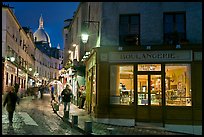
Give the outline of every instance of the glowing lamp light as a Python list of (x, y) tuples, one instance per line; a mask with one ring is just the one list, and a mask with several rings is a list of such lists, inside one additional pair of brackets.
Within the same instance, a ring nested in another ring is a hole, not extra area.
[(10, 57), (11, 62), (14, 62), (15, 61), (15, 57)]
[(81, 35), (82, 41), (83, 43), (87, 43), (89, 35), (84, 33), (84, 34)]
[(32, 71), (32, 68), (30, 66), (29, 71)]

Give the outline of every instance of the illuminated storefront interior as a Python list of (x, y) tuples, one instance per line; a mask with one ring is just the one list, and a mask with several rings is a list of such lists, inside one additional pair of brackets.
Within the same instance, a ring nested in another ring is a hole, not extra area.
[[(170, 106), (191, 106), (191, 75), (190, 64), (164, 64), (165, 72), (165, 76), (162, 76), (162, 69), (161, 64), (138, 64), (136, 72), (134, 72), (134, 65), (110, 65), (110, 103), (120, 105), (128, 105), (133, 104), (136, 99), (138, 105), (143, 105), (162, 106), (162, 94), (166, 93), (165, 94), (165, 104), (163, 105)], [(165, 88), (162, 87), (162, 77), (165, 78)], [(134, 76), (137, 71), (137, 76), (135, 77), (137, 82), (134, 82)], [(134, 92), (134, 87), (138, 91)], [(166, 91), (162, 92), (162, 88)]]

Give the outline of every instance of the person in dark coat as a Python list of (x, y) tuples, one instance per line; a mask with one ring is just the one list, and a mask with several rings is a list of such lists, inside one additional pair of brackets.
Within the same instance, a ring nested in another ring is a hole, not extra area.
[(54, 100), (55, 102), (54, 91), (54, 85), (51, 85), (51, 104)]
[(72, 96), (71, 90), (68, 85), (67, 85), (65, 89), (63, 90), (61, 94), (63, 103), (64, 103), (64, 111), (66, 111), (68, 105), (68, 111), (70, 111), (70, 104)]
[(43, 97), (44, 87), (44, 85), (41, 85), (39, 88), (40, 94), (40, 99), (44, 98)]
[(6, 109), (8, 113), (9, 125), (12, 126), (13, 120), (13, 115), (16, 107), (16, 103), (20, 104), (19, 103), (19, 99), (16, 92), (15, 93), (15, 88), (13, 86), (9, 86), (11, 87), (8, 87), (8, 93), (7, 93), (3, 104), (4, 108), (6, 105)]
[(17, 83), (15, 83), (14, 88), (15, 88), (15, 92), (18, 93), (19, 89), (19, 84)]
[(82, 89), (80, 97), (81, 99), (81, 104), (79, 108), (82, 109), (83, 109), (85, 103), (86, 97), (86, 87), (84, 86), (82, 86)]

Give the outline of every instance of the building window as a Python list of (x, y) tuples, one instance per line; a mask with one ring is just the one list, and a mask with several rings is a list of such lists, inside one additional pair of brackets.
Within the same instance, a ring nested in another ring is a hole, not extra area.
[(24, 80), (24, 87), (25, 89), (26, 80)]
[(15, 76), (15, 83), (17, 83), (17, 76)]
[(190, 65), (188, 64), (166, 64), (165, 67), (165, 83), (166, 105), (171, 106), (191, 106), (191, 74)]
[(55, 73), (55, 79), (57, 79), (57, 73), (55, 71), (54, 75)]
[(6, 85), (8, 85), (8, 80), (9, 78), (8, 73), (6, 73)]
[(127, 45), (139, 45), (139, 37), (140, 23), (140, 19), (139, 15), (120, 15), (119, 28), (119, 44), (120, 46)]
[(24, 85), (23, 80), (24, 79), (21, 79), (22, 83), (21, 81), (21, 88), (25, 88), (22, 86)]
[(129, 105), (133, 103), (134, 101), (134, 69), (133, 65), (112, 65), (110, 68), (110, 103), (112, 104)]
[(11, 86), (13, 86), (13, 74), (11, 74)]
[(57, 63), (55, 63), (55, 69), (57, 69)]
[(164, 13), (164, 44), (173, 45), (178, 44), (178, 43), (186, 41), (186, 26), (185, 13)]

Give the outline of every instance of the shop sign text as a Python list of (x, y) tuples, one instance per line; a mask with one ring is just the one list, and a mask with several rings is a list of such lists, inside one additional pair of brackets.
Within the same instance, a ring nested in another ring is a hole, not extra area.
[(142, 51), (139, 51), (135, 52), (111, 52), (109, 55), (109, 62), (156, 62), (173, 61), (192, 61), (192, 52), (190, 51)]

